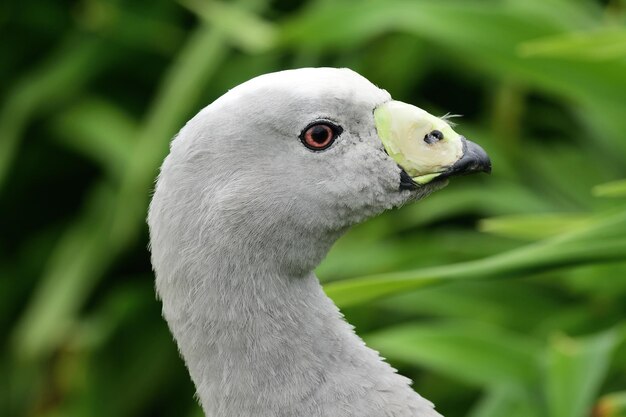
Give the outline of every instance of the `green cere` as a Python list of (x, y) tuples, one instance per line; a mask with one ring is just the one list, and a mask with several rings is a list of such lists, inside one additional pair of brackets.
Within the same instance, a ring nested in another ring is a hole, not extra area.
[[(417, 184), (425, 184), (433, 180), (462, 157), (463, 151), (461, 137), (444, 120), (440, 119), (417, 107), (398, 101), (390, 101), (376, 108), (374, 113), (375, 121), (378, 134), (387, 152), (412, 178)], [(428, 140), (427, 136), (435, 131), (437, 140)]]

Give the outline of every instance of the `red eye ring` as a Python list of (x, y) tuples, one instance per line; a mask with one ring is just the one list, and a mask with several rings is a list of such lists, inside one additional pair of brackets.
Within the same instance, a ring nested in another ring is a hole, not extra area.
[(309, 125), (301, 132), (300, 138), (303, 144), (308, 148), (312, 150), (318, 151), (326, 149), (331, 146), (335, 139), (342, 131), (340, 127), (328, 122), (316, 122)]

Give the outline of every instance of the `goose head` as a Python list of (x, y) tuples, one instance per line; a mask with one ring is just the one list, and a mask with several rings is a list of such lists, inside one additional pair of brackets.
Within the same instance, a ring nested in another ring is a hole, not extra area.
[[(240, 252), (250, 262), (261, 268), (265, 265), (294, 274), (309, 271), (318, 264), (337, 237), (349, 227), (387, 209), (420, 199), (445, 185), (450, 176), (490, 170), (490, 162), (484, 151), (455, 132), (448, 123), (414, 106), (392, 100), (389, 94), (350, 69), (306, 68), (262, 75), (234, 88), (198, 113), (179, 133), (162, 168), (149, 217), (161, 219), (151, 223), (153, 258), (156, 262), (167, 257), (158, 254), (160, 237), (168, 232), (184, 246), (200, 245), (217, 254), (220, 248)], [(158, 213), (167, 213), (167, 221)]]

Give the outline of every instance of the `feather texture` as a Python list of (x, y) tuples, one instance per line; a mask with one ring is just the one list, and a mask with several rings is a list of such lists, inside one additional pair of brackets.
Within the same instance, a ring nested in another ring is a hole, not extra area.
[[(163, 303), (163, 312), (196, 387), (197, 394), (206, 415), (212, 417), (384, 417), (438, 417), (431, 404), (412, 390), (409, 382), (363, 343), (323, 291), (313, 271), (336, 240), (350, 226), (387, 209), (427, 195), (435, 186), (413, 191), (399, 191), (400, 168), (383, 152), (373, 124), (372, 111), (376, 106), (390, 99), (389, 95), (349, 69), (298, 69), (262, 76), (237, 87), (200, 112), (179, 132), (161, 169), (148, 217), (157, 291)], [(321, 117), (342, 125), (343, 132), (330, 149), (316, 153), (304, 147), (297, 138), (303, 127)]]

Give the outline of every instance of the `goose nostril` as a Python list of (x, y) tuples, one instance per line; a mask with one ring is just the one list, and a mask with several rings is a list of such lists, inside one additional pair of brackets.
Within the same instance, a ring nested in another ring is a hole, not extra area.
[(437, 130), (433, 130), (424, 137), (424, 141), (428, 144), (433, 144), (443, 139), (444, 137), (443, 133), (441, 131)]

